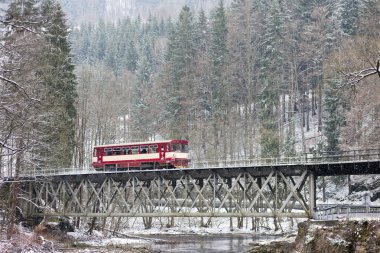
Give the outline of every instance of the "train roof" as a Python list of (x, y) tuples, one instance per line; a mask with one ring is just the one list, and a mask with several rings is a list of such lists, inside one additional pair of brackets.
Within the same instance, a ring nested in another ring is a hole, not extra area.
[(109, 144), (102, 145), (98, 145), (94, 146), (94, 148), (101, 147), (114, 147), (125, 146), (142, 145), (146, 144), (148, 145), (152, 144), (167, 143), (175, 141), (177, 142), (177, 141), (181, 142), (186, 141), (187, 143), (187, 140), (161, 140), (157, 141), (153, 141), (139, 142), (121, 143)]

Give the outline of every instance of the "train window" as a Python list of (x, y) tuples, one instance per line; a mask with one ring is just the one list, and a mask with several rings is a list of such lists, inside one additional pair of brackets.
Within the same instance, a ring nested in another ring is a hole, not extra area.
[(105, 148), (104, 151), (104, 155), (107, 156), (111, 156), (112, 154), (112, 148)]
[(188, 153), (188, 145), (184, 144), (172, 143), (172, 152), (177, 152)]
[(157, 153), (158, 147), (157, 145), (150, 145), (149, 148), (149, 153)]
[(138, 153), (139, 147), (138, 146), (134, 146), (133, 148), (132, 146), (132, 154), (138, 154), (139, 152)]
[(148, 146), (142, 146), (140, 147), (140, 151), (143, 155), (144, 154), (148, 152)]
[(114, 148), (113, 151), (113, 155), (120, 155), (121, 153), (121, 149), (119, 148)]
[(127, 154), (131, 154), (131, 151), (129, 147), (123, 147), (122, 150), (122, 154), (125, 155)]
[(172, 152), (181, 152), (181, 144), (172, 144)]
[(97, 149), (95, 147), (93, 150), (93, 157), (96, 157), (97, 155)]

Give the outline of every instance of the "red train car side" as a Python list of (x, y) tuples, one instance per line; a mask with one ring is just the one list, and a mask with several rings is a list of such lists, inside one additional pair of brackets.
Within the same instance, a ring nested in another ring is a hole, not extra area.
[(141, 168), (141, 169), (162, 168), (187, 167), (189, 162), (188, 141), (186, 140), (169, 140), (165, 141), (158, 141), (140, 142), (117, 144), (95, 146), (93, 150), (92, 164), (95, 169), (118, 169)]

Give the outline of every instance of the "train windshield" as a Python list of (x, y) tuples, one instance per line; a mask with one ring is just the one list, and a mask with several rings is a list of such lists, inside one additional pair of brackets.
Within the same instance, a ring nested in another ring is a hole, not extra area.
[(184, 144), (180, 144), (174, 143), (172, 145), (172, 150), (173, 152), (177, 152), (188, 153), (188, 145)]

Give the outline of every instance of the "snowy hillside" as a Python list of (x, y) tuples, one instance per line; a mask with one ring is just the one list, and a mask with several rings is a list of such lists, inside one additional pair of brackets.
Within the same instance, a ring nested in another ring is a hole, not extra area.
[(364, 205), (380, 205), (380, 175), (361, 175), (359, 176), (350, 176), (351, 183), (350, 184), (351, 193), (349, 193), (349, 189), (347, 181), (348, 177), (347, 176), (335, 177), (325, 177), (325, 182), (326, 186), (325, 191), (325, 202), (323, 196), (323, 182), (321, 177), (318, 178), (317, 185), (317, 205), (326, 204), (341, 204)]

